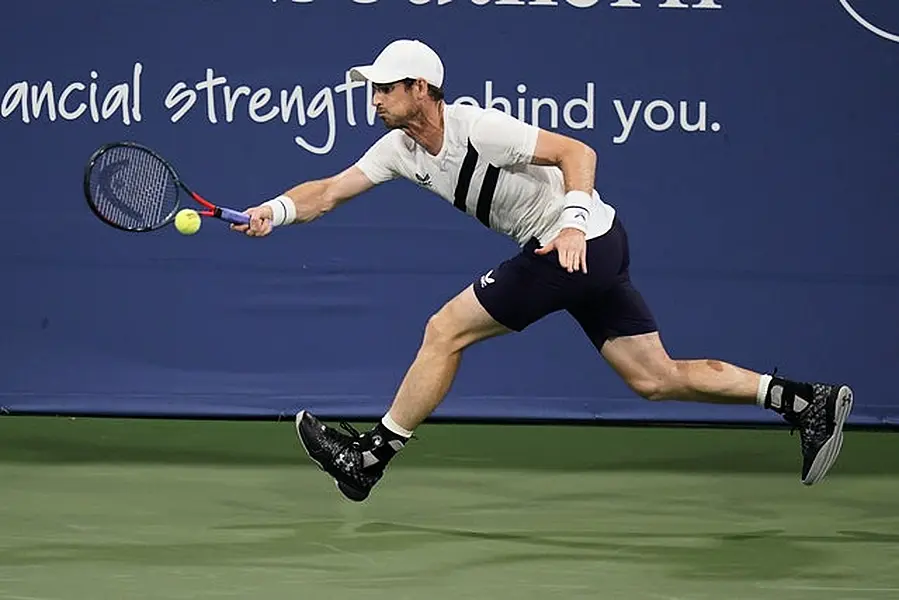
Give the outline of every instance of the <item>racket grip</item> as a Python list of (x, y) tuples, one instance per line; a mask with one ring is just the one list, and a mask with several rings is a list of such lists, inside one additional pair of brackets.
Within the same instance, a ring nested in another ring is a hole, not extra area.
[(250, 216), (241, 212), (226, 208), (220, 208), (221, 213), (219, 215), (221, 219), (234, 224), (248, 224), (250, 220)]

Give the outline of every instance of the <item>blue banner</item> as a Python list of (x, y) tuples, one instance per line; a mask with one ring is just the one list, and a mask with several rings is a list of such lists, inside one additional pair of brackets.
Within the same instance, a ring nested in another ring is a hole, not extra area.
[[(4, 283), (0, 297), (0, 404), (8, 412), (269, 418), (307, 407), (323, 415), (369, 417), (383, 414), (417, 349), (427, 318), (462, 288), (518, 250), (514, 244), (407, 181), (384, 184), (314, 222), (257, 241), (231, 233), (223, 223), (207, 221), (196, 236), (183, 237), (171, 228), (147, 235), (111, 230), (90, 213), (81, 192), (84, 162), (100, 144), (125, 139), (145, 143), (172, 161), (190, 187), (219, 204), (241, 208), (269, 199), (295, 184), (343, 171), (385, 132), (370, 106), (371, 89), (348, 78), (349, 67), (368, 63), (392, 38), (419, 38), (434, 48), (445, 62), (447, 101), (496, 107), (530, 123), (583, 140), (598, 150), (597, 189), (618, 211), (630, 235), (633, 279), (651, 306), (674, 358), (715, 358), (800, 380), (847, 382), (856, 390), (855, 424), (899, 422), (899, 405), (891, 379), (899, 358), (899, 237), (899, 4), (891, 0), (488, 0), (130, 0), (6, 2), (0, 28), (0, 132), (7, 217), (0, 252)], [(559, 312), (520, 333), (486, 341), (467, 350), (455, 385), (435, 417), (480, 418), (765, 422), (775, 417), (759, 408), (643, 401), (617, 378), (568, 315)]]

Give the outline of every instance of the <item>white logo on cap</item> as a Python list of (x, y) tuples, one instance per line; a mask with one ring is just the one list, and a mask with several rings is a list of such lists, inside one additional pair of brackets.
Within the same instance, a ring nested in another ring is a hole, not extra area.
[(864, 17), (854, 9), (849, 0), (840, 0), (841, 4), (848, 13), (861, 25), (866, 29), (878, 36), (891, 41), (899, 43), (899, 34), (889, 32), (876, 26)]

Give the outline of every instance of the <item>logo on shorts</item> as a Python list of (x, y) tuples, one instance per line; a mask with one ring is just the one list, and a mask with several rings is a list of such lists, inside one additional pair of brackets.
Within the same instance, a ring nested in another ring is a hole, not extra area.
[(494, 274), (492, 269), (480, 277), (480, 284), (481, 288), (483, 288), (490, 284), (496, 282), (492, 275)]
[(418, 184), (425, 187), (431, 187), (431, 179), (430, 174), (426, 173), (422, 175), (415, 173), (415, 178)]

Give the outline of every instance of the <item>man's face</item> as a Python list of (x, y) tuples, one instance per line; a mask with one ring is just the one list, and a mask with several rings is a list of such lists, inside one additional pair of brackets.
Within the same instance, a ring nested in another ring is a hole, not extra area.
[(384, 84), (373, 84), (373, 93), (372, 104), (376, 108), (377, 114), (382, 120), (388, 129), (403, 128), (421, 112), (420, 82), (407, 87), (403, 81)]

